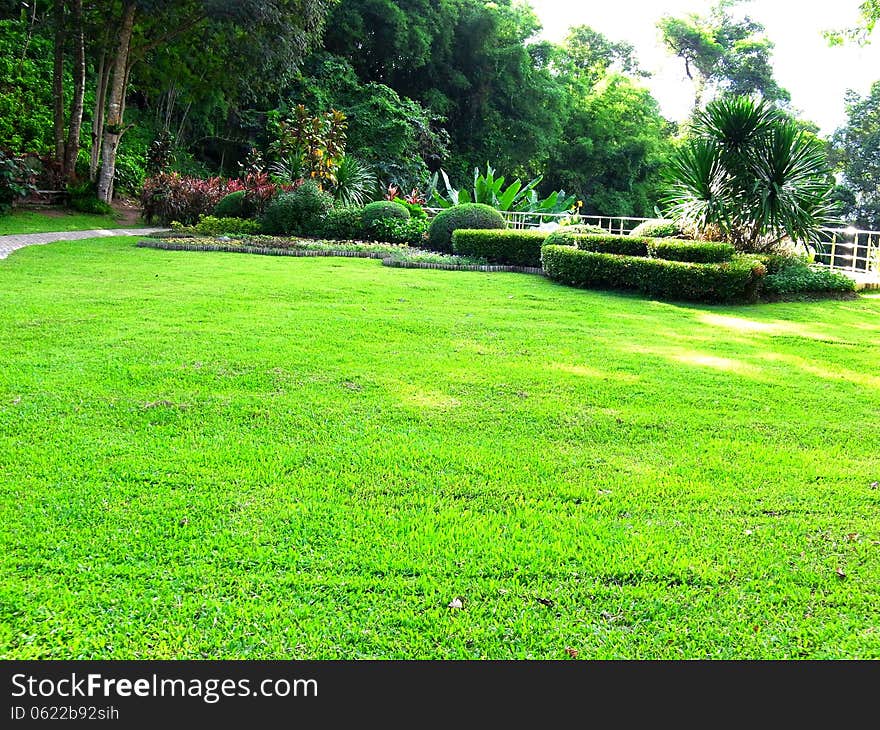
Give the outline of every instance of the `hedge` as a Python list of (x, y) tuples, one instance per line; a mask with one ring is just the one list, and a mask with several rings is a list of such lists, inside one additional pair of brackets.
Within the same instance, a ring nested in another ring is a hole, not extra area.
[(640, 237), (663, 238), (691, 238), (684, 231), (679, 224), (672, 220), (666, 219), (651, 219), (641, 223), (632, 230), (629, 235)]
[(378, 201), (367, 204), (362, 210), (361, 215), (364, 227), (369, 230), (373, 223), (378, 220), (388, 218), (405, 219), (409, 219), (411, 215), (407, 207), (399, 203), (391, 201)]
[(670, 239), (653, 239), (648, 245), (649, 254), (654, 258), (674, 261), (698, 263), (719, 263), (732, 260), (736, 250), (732, 245), (727, 243), (696, 241), (686, 241)]
[(767, 272), (762, 263), (753, 257), (739, 256), (728, 262), (708, 264), (691, 263), (584, 251), (570, 246), (545, 245), (542, 251), (543, 268), (550, 278), (561, 283), (584, 288), (630, 289), (663, 299), (713, 302), (756, 301), (761, 281)]
[(541, 267), (541, 247), (548, 236), (548, 232), (533, 230), (482, 230), (460, 229), (453, 232), (453, 252), (458, 255), (484, 259), (488, 262), (523, 267)]
[(607, 234), (586, 234), (560, 229), (549, 235), (544, 244), (548, 246), (572, 246), (584, 251), (641, 257), (647, 257), (649, 253), (649, 246), (653, 241), (649, 238), (644, 238), (621, 235)]
[(452, 235), (455, 230), (464, 229), (501, 229), (505, 228), (504, 218), (499, 211), (485, 204), (471, 203), (457, 205), (444, 210), (437, 214), (431, 222), (428, 233), (429, 245), (432, 250), (444, 253), (452, 252)]

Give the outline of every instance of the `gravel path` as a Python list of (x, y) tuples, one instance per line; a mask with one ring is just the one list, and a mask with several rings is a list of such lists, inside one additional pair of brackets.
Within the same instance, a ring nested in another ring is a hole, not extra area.
[(125, 228), (123, 229), (109, 229), (47, 233), (4, 235), (0, 237), (0, 259), (4, 259), (13, 252), (21, 248), (32, 245), (41, 245), (61, 241), (77, 240), (90, 238), (120, 236), (133, 236), (144, 235), (162, 230), (161, 228)]

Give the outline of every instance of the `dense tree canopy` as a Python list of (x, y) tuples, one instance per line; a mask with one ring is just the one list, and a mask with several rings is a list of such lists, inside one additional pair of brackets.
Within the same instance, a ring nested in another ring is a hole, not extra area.
[(664, 42), (669, 51), (683, 60), (686, 75), (693, 82), (695, 91), (695, 108), (699, 108), (708, 98), (720, 92), (738, 95), (750, 95), (756, 93), (771, 101), (788, 102), (791, 95), (774, 80), (771, 60), (774, 44), (764, 36), (764, 26), (747, 17), (736, 19), (729, 11), (742, 0), (719, 0), (707, 15), (691, 14), (683, 18), (665, 16), (657, 23)]
[(861, 227), (873, 230), (880, 230), (880, 81), (874, 83), (868, 95), (863, 98), (851, 91), (847, 98), (848, 123), (834, 134), (832, 145), (834, 158), (840, 164), (843, 174), (841, 196), (845, 204), (844, 216)]

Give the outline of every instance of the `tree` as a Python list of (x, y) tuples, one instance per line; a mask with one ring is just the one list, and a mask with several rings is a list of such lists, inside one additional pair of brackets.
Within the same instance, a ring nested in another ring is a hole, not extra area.
[(824, 34), (831, 45), (841, 45), (848, 40), (863, 45), (869, 43), (877, 22), (880, 18), (880, 0), (866, 0), (860, 4), (860, 21), (855, 27), (842, 30), (829, 31)]
[(831, 201), (832, 183), (823, 145), (765, 100), (758, 101), (742, 96), (728, 96), (710, 102), (706, 109), (695, 113), (691, 137), (673, 157), (670, 166), (670, 192), (664, 203), (669, 216), (698, 237), (720, 237), (745, 252), (771, 252), (786, 238), (799, 243), (816, 242), (822, 225), (826, 225), (833, 208)]
[(743, 0), (719, 0), (707, 17), (692, 13), (683, 19), (665, 15), (657, 24), (668, 51), (683, 60), (687, 77), (693, 82), (695, 90), (694, 109), (700, 108), (708, 95), (723, 93), (742, 95), (758, 94), (771, 101), (783, 103), (790, 101), (790, 94), (774, 80), (771, 59), (774, 44), (762, 36), (765, 27), (746, 16), (741, 20), (734, 19), (728, 11)]
[(872, 230), (880, 230), (880, 81), (873, 84), (868, 95), (863, 98), (853, 92), (847, 93), (847, 123), (835, 132), (832, 139), (832, 155), (844, 173), (842, 181), (844, 207), (844, 216), (860, 227)]

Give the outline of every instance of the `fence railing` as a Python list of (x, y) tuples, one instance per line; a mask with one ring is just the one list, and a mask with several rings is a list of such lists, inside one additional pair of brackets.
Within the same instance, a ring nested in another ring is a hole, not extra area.
[[(809, 245), (815, 252), (815, 261), (832, 269), (857, 274), (880, 274), (880, 231), (861, 230), (841, 223), (840, 227), (822, 228), (819, 241)], [(578, 215), (577, 223), (600, 227), (613, 234), (626, 235), (641, 223), (652, 219), (624, 216)], [(546, 214), (528, 212), (502, 211), (501, 213), (509, 228), (518, 230), (538, 227), (572, 217), (570, 213)], [(428, 213), (433, 215), (441, 209), (427, 208)]]

